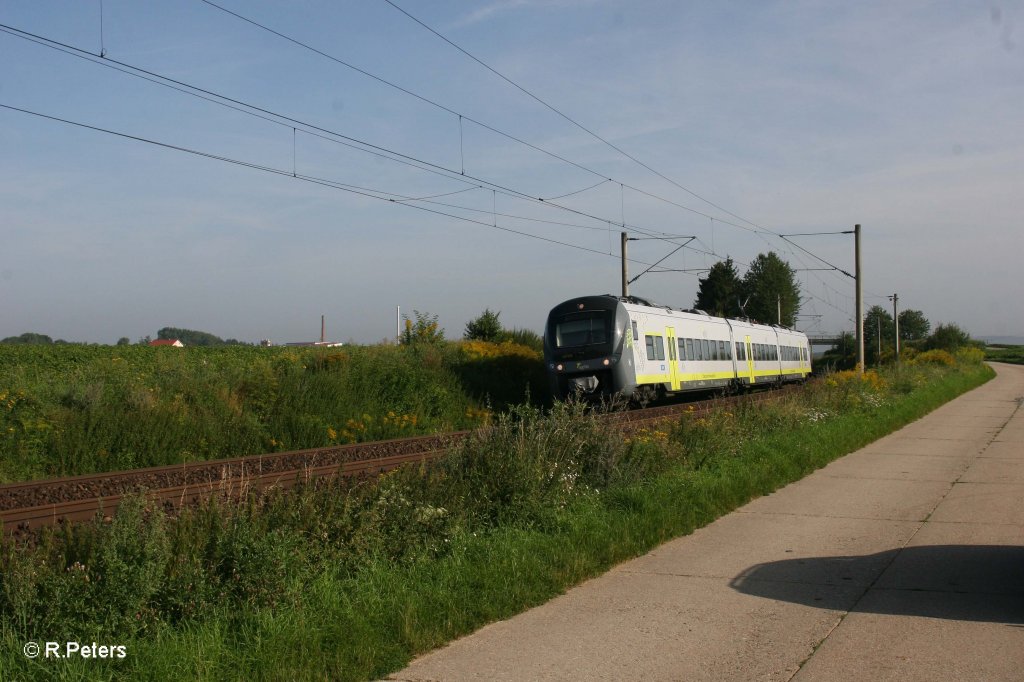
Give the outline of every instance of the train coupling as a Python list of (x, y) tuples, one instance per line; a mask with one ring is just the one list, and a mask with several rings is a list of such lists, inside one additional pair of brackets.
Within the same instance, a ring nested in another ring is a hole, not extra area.
[(597, 377), (593, 375), (588, 376), (574, 376), (569, 379), (569, 383), (574, 392), (584, 393), (589, 394), (594, 392), (599, 387), (599, 381)]

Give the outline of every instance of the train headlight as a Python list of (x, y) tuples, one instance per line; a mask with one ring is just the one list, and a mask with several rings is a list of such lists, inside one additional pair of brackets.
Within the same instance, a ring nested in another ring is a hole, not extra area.
[(610, 364), (610, 359), (606, 358), (603, 361), (603, 365), (605, 366), (609, 366)]
[(556, 367), (557, 371), (561, 371), (563, 370), (563, 366), (562, 364), (558, 364)]

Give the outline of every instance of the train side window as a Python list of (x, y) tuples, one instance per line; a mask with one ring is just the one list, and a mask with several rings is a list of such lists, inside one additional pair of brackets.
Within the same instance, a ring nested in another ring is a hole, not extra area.
[(646, 355), (648, 360), (655, 360), (655, 354), (654, 337), (650, 335), (645, 335), (646, 351)]
[(709, 347), (710, 353), (707, 359), (714, 361), (718, 359), (717, 348), (717, 344), (713, 341), (709, 341)]
[(657, 356), (657, 360), (665, 360), (665, 353), (664, 342), (663, 337), (659, 336), (654, 337), (656, 346)]
[(702, 339), (701, 342), (702, 343), (704, 359), (709, 360), (711, 359), (709, 343), (707, 339)]
[(743, 347), (740, 342), (735, 342), (735, 354), (737, 360), (743, 360)]
[(636, 321), (632, 321), (632, 331), (633, 339), (634, 341), (638, 341), (638, 328), (637, 323)]
[(722, 341), (718, 341), (719, 351), (719, 360), (728, 360), (730, 359), (728, 355), (726, 342)]
[(695, 360), (701, 361), (704, 359), (701, 341), (700, 339), (694, 339), (695, 353)]
[(692, 361), (695, 359), (694, 353), (693, 342), (692, 338), (685, 339), (686, 351), (686, 359)]
[(685, 342), (683, 338), (677, 339), (678, 347), (678, 357), (680, 361), (686, 361), (686, 353)]

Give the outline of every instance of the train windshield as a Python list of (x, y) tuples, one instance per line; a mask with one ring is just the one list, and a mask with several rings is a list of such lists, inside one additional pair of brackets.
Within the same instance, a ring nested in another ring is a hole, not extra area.
[(555, 323), (555, 347), (560, 348), (608, 343), (609, 335), (608, 315), (606, 311), (586, 311), (588, 312), (572, 313), (562, 316), (559, 321)]

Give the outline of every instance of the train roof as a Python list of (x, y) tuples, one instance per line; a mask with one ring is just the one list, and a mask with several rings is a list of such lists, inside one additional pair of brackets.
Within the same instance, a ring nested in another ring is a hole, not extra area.
[(604, 294), (600, 295), (581, 296), (565, 301), (559, 306), (585, 299), (606, 299), (609, 304), (615, 302), (666, 311), (722, 320), (727, 319), (731, 321), (758, 327), (776, 329), (797, 334), (804, 334), (804, 332), (776, 324), (768, 324), (755, 321), (748, 318), (724, 318), (712, 315), (705, 311), (692, 308), (687, 309), (674, 307), (653, 302), (647, 299), (636, 296), (619, 296), (611, 294)]

